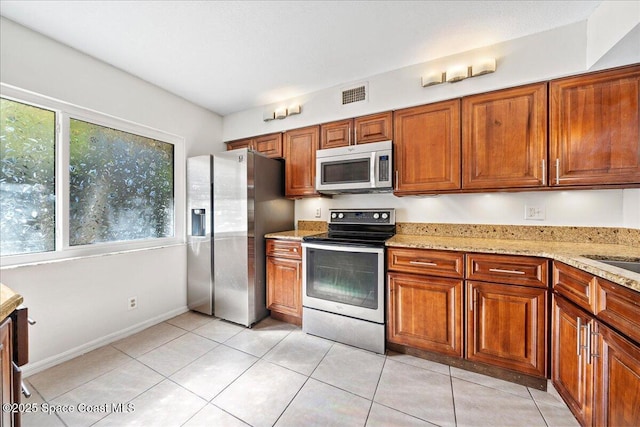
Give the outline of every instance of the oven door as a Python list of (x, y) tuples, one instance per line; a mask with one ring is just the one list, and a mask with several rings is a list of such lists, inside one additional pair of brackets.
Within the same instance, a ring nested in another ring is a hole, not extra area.
[(372, 247), (309, 243), (303, 243), (303, 306), (382, 324), (384, 323), (384, 247)]

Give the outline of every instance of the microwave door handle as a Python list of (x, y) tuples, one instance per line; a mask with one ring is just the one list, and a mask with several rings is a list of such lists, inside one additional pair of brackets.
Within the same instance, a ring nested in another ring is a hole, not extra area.
[(373, 188), (377, 188), (378, 184), (378, 153), (376, 152), (372, 152), (371, 155), (372, 167), (370, 167), (371, 175), (370, 179), (371, 187)]

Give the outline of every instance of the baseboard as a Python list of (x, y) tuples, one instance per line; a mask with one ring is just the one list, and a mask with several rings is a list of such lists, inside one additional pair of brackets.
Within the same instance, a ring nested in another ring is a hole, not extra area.
[(183, 306), (135, 325), (99, 338), (61, 353), (36, 362), (29, 363), (21, 367), (23, 373), (23, 377), (27, 377), (87, 353), (103, 346), (127, 337), (143, 330), (147, 328), (186, 312), (189, 310), (187, 306)]

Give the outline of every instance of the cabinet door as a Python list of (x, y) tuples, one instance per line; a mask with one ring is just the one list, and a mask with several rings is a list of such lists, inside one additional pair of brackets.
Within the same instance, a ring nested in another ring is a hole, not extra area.
[(313, 126), (285, 132), (284, 138), (285, 156), (285, 196), (295, 198), (309, 196), (316, 196), (319, 194), (315, 191), (316, 159), (316, 150), (318, 149), (319, 137), (319, 126)]
[[(0, 325), (0, 395), (2, 404), (13, 402), (12, 397), (12, 358), (11, 335), (12, 324), (10, 318), (6, 318)], [(0, 425), (5, 426), (12, 426), (12, 413), (9, 411), (0, 411)]]
[(352, 141), (352, 136), (353, 120), (349, 119), (350, 120), (345, 120), (322, 124), (320, 128), (320, 149), (324, 149), (341, 147), (351, 145)]
[(246, 138), (248, 139), (244, 139), (228, 142), (226, 143), (227, 147), (227, 151), (236, 149), (247, 148), (252, 148), (252, 139), (250, 138)]
[(455, 190), (460, 188), (460, 100), (453, 100), (423, 106), (394, 111), (394, 152), (396, 168), (396, 187), (394, 193), (397, 195), (429, 193), (445, 190)]
[(280, 313), (298, 317), (302, 317), (301, 286), (301, 261), (290, 259), (271, 257), (267, 257), (266, 269), (267, 279), (267, 308)]
[(361, 144), (391, 140), (392, 140), (393, 130), (392, 124), (393, 122), (393, 114), (392, 111), (381, 113), (365, 116), (354, 118), (354, 144)]
[(462, 280), (448, 279), (406, 274), (390, 273), (388, 277), (388, 314), (387, 337), (388, 341), (400, 344), (453, 356), (462, 357), (462, 300), (463, 284)]
[(621, 69), (556, 80), (550, 83), (550, 161), (553, 167), (550, 176), (552, 186), (579, 185), (594, 185), (628, 183), (640, 183), (640, 65)]
[(546, 377), (546, 320), (547, 290), (539, 288), (466, 281), (468, 308), (467, 320), (467, 359), (482, 362), (540, 377)]
[(595, 425), (602, 426), (623, 426), (636, 427), (640, 425), (640, 347), (627, 340), (612, 330), (598, 322), (598, 331), (601, 338), (601, 348), (598, 360), (598, 369), (596, 377), (595, 398), (594, 410), (595, 414)]
[(553, 384), (581, 425), (586, 426), (592, 425), (593, 397), (593, 365), (587, 362), (582, 347), (584, 343), (585, 335), (582, 327), (592, 322), (592, 318), (583, 311), (574, 306), (562, 297), (554, 296), (552, 319), (551, 378)]
[(283, 157), (282, 137), (282, 133), (274, 133), (257, 137), (253, 139), (253, 147), (254, 149), (270, 158), (279, 158)]
[(546, 186), (547, 131), (547, 83), (542, 83), (466, 97), (462, 101), (462, 124), (463, 189), (490, 189)]

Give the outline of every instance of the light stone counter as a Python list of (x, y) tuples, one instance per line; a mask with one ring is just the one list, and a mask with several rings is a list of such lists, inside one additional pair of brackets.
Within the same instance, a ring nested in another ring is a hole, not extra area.
[(302, 241), (302, 238), (308, 236), (319, 234), (321, 233), (320, 231), (306, 230), (292, 230), (288, 231), (270, 233), (265, 235), (265, 238), (270, 238), (287, 240), (291, 240)]
[(19, 294), (15, 293), (13, 290), (1, 283), (0, 284), (0, 323), (13, 312), (23, 301), (23, 297)]
[(539, 240), (521, 240), (469, 237), (457, 237), (422, 235), (397, 234), (385, 243), (390, 247), (400, 247), (486, 253), (532, 256), (542, 257), (559, 261), (639, 292), (640, 292), (640, 274), (616, 267), (585, 257), (585, 255), (601, 257), (601, 259), (612, 258), (623, 260), (640, 260), (640, 247), (620, 244), (590, 243), (563, 242)]

